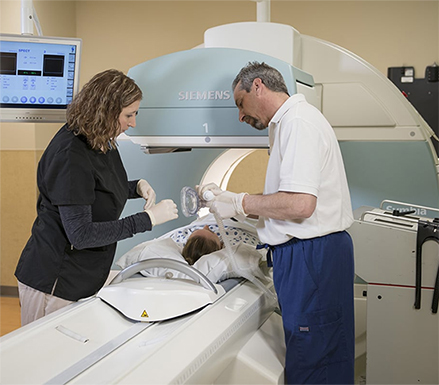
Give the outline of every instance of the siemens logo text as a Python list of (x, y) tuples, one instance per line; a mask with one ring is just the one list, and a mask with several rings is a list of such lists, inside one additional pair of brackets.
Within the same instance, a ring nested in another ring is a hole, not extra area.
[(227, 90), (223, 91), (217, 91), (181, 91), (178, 93), (179, 101), (188, 100), (227, 100), (231, 98), (231, 92)]

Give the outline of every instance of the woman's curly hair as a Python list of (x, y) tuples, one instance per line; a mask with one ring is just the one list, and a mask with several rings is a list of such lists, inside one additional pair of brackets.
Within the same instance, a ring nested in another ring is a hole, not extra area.
[(116, 144), (116, 138), (120, 130), (119, 117), (123, 109), (133, 103), (142, 99), (142, 92), (134, 81), (120, 71), (114, 69), (110, 69), (97, 74), (87, 83), (83, 87), (80, 92), (76, 95), (67, 109), (67, 121), (69, 129), (73, 131), (76, 135), (82, 135), (86, 137), (88, 142), (92, 149), (106, 153), (112, 147), (114, 148)]

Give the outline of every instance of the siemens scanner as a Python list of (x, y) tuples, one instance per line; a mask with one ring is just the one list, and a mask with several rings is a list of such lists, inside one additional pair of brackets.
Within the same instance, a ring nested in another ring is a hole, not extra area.
[[(439, 264), (437, 235), (439, 198), (439, 161), (433, 146), (433, 131), (393, 84), (373, 67), (355, 54), (329, 42), (301, 34), (292, 27), (283, 24), (250, 22), (224, 25), (206, 30), (202, 46), (150, 60), (133, 67), (128, 73), (144, 91), (136, 127), (119, 140), (121, 154), (128, 173), (148, 179), (158, 194), (178, 202), (181, 187), (213, 182), (225, 189), (234, 169), (252, 154), (269, 149), (267, 133), (239, 122), (231, 88), (232, 80), (248, 61), (262, 61), (279, 69), (286, 81), (290, 94), (301, 93), (325, 115), (337, 134), (344, 159), (356, 220), (350, 231), (354, 241), (357, 279), (355, 286), (356, 332), (356, 359), (361, 361), (367, 354), (366, 383), (438, 383), (439, 316), (435, 310), (438, 292), (437, 273)], [(186, 271), (192, 278), (191, 286), (209, 294), (205, 304), (187, 313), (154, 322), (131, 320), (98, 296), (74, 304), (1, 338), (2, 380), (8, 383), (200, 383), (225, 384), (254, 383), (282, 384), (284, 354), (282, 322), (274, 300), (250, 281), (231, 279), (210, 285), (196, 273)], [(181, 216), (178, 220), (164, 224), (147, 235), (153, 239), (177, 228), (187, 226), (190, 220)], [(146, 282), (154, 278), (139, 278), (138, 272), (145, 267), (137, 265), (107, 288), (123, 283)], [(136, 246), (137, 238), (120, 243), (119, 257)], [(428, 234), (418, 246), (422, 256), (416, 263), (418, 229)], [(125, 208), (125, 214), (137, 211), (134, 202)], [(63, 352), (53, 358), (52, 351)], [(265, 287), (273, 289), (269, 279)]]

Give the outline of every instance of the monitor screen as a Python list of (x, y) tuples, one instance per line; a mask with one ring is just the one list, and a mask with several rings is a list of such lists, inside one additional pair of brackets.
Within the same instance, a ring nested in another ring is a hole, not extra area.
[(0, 34), (0, 120), (6, 122), (65, 122), (65, 114), (67, 106), (79, 89), (79, 69), (82, 39), (19, 35)]

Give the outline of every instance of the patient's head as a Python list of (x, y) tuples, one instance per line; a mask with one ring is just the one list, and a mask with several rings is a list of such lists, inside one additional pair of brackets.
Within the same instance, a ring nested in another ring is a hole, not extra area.
[(213, 252), (219, 250), (223, 247), (223, 244), (219, 237), (215, 233), (211, 231), (207, 225), (200, 229), (195, 231), (189, 236), (187, 241), (182, 251), (182, 255), (189, 264), (192, 265), (202, 256)]

